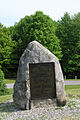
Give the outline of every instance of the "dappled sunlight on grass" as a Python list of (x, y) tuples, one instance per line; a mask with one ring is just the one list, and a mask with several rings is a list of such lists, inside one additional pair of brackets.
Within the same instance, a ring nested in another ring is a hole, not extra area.
[(5, 84), (14, 83), (15, 83), (16, 79), (15, 77), (15, 79), (13, 78), (11, 79), (10, 77), (9, 79), (5, 79), (4, 82)]
[(4, 95), (0, 96), (0, 104), (12, 99), (12, 94), (10, 95)]

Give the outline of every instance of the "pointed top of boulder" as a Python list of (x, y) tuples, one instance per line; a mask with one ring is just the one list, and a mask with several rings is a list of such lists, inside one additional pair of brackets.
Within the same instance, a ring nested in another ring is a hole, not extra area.
[[(55, 59), (58, 60), (58, 58), (46, 48), (41, 44), (38, 41), (35, 40), (29, 43), (27, 48), (26, 48), (26, 50), (29, 50), (31, 52), (35, 54), (37, 54), (38, 57), (42, 59), (42, 57), (44, 57), (44, 59), (47, 57), (48, 57), (48, 59), (50, 59), (51, 60), (52, 59), (53, 62), (53, 59)], [(39, 61), (39, 62), (43, 62), (43, 61), (46, 62), (45, 60), (42, 61)], [(45, 57), (45, 56), (47, 56)], [(46, 59), (47, 60), (47, 59)], [(48, 62), (48, 61), (47, 62)]]

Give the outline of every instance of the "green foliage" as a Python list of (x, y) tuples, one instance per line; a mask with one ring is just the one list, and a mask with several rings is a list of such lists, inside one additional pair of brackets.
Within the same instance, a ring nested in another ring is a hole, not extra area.
[[(26, 16), (23, 18), (17, 23), (15, 25), (8, 28), (4, 27), (0, 22), (0, 69), (2, 69), (6, 76), (7, 77), (15, 77), (16, 75), (15, 73), (17, 72), (18, 64), (20, 57), (24, 51), (28, 44), (30, 42), (34, 40), (38, 41), (39, 42), (44, 46), (47, 48), (54, 54), (58, 57), (60, 61), (64, 72), (68, 77), (69, 78), (74, 78), (74, 76), (77, 76), (79, 80), (80, 76), (80, 13), (78, 13), (71, 17), (70, 16), (68, 13), (65, 13), (61, 20), (57, 21), (58, 22), (53, 21), (50, 17), (44, 14), (40, 11), (37, 11), (34, 15)], [(71, 75), (71, 77), (70, 76)]]
[(70, 53), (73, 51), (70, 49), (73, 49), (73, 47), (71, 47), (71, 42), (72, 38), (71, 40), (71, 34), (70, 36), (71, 32), (70, 34), (71, 28), (70, 29), (71, 21), (70, 17), (68, 13), (67, 13), (63, 16), (65, 17), (61, 17), (63, 18), (59, 21), (58, 20), (58, 25), (56, 33), (58, 37), (60, 40), (60, 42), (62, 49), (63, 56), (61, 62), (62, 62), (62, 66), (63, 66), (65, 72), (69, 72), (67, 71), (71, 72), (70, 71), (69, 61), (72, 59), (70, 59), (71, 55)]
[(12, 38), (17, 41), (17, 46), (15, 50), (15, 52), (18, 58), (19, 59), (21, 55), (27, 46), (29, 42), (34, 41), (32, 40), (37, 40), (39, 42), (47, 48), (53, 53), (60, 59), (61, 59), (62, 55), (60, 45), (59, 40), (56, 36), (55, 33), (56, 27), (56, 23), (48, 16), (43, 14), (43, 12), (39, 11), (38, 11), (33, 15), (29, 16), (25, 16), (25, 18), (21, 19), (19, 23), (18, 23), (14, 26), (14, 30)]
[(0, 68), (0, 87), (2, 85), (4, 78), (4, 74), (2, 70)]
[(11, 59), (11, 55), (14, 50), (13, 47), (15, 44), (15, 43), (16, 42), (12, 41), (9, 30), (5, 27), (2, 26), (2, 24), (0, 24), (0, 65), (5, 73), (7, 72), (10, 66), (12, 60)]
[(77, 14), (73, 16), (75, 17), (72, 18), (73, 24), (72, 23), (73, 28), (72, 26), (72, 32), (74, 45), (75, 46), (74, 49), (75, 52), (74, 57), (74, 62), (76, 66), (77, 72), (79, 71), (79, 75), (80, 73), (80, 13)]
[(0, 68), (0, 95), (4, 95), (8, 93), (8, 89), (7, 89), (5, 84), (4, 81), (4, 74), (2, 70)]
[[(56, 22), (52, 20), (49, 16), (43, 14), (43, 12), (39, 11), (37, 11), (34, 15), (28, 16), (26, 16), (17, 23), (12, 27), (12, 26), (8, 28), (7, 29), (8, 35), (8, 39), (7, 39), (8, 41), (6, 45), (8, 45), (8, 48), (11, 48), (7, 51), (6, 49), (5, 51), (9, 52), (6, 57), (7, 57), (7, 61), (4, 57), (4, 62), (1, 58), (2, 65), (1, 63), (3, 70), (7, 69), (5, 70), (8, 70), (3, 72), (5, 72), (6, 77), (11, 77), (10, 74), (14, 74), (11, 76), (15, 76), (14, 72), (15, 73), (17, 73), (17, 71), (19, 60), (22, 54), (26, 48), (29, 42), (33, 41), (34, 40), (38, 41), (39, 42), (44, 46), (47, 48), (53, 53), (60, 59), (61, 59), (62, 55), (61, 51), (60, 42), (58, 38), (57, 38), (55, 34), (56, 28)], [(6, 42), (6, 39), (3, 40)], [(9, 41), (10, 43), (10, 44), (8, 43)], [(2, 52), (4, 49), (3, 47), (3, 49)], [(9, 38), (10, 36), (10, 40)], [(8, 64), (7, 62), (8, 60)]]
[(79, 77), (80, 69), (80, 52), (79, 54), (80, 48), (80, 13), (76, 15), (71, 18), (69, 14), (67, 13), (65, 13), (63, 17), (62, 17), (60, 21), (58, 21), (57, 30), (56, 29), (56, 34), (60, 40), (60, 44), (62, 49), (63, 56), (61, 60), (61, 61), (63, 68), (63, 69), (65, 73), (69, 73), (69, 72), (74, 74), (73, 76), (73, 78), (75, 74), (76, 75)]

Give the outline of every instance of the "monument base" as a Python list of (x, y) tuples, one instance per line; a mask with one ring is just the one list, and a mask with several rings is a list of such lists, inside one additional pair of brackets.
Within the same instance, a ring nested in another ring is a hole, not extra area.
[(40, 100), (31, 100), (31, 109), (35, 107), (35, 108), (42, 107), (47, 107), (45, 106), (49, 107), (47, 106), (52, 105), (56, 106), (56, 99), (42, 99)]

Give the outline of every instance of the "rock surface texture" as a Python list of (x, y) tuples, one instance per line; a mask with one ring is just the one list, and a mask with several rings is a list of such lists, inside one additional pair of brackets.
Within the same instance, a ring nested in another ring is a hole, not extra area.
[(17, 75), (16, 84), (15, 82), (14, 89), (13, 99), (15, 103), (15, 104), (19, 106), (19, 108), (24, 109), (30, 109), (30, 87), (29, 72), (29, 64), (32, 63), (38, 63), (53, 62), (55, 63), (55, 72), (56, 88), (56, 101), (58, 106), (64, 106), (66, 103), (66, 97), (64, 89), (64, 80), (63, 75), (60, 64), (56, 56), (52, 54), (49, 50), (44, 47), (39, 43), (37, 41), (33, 41), (29, 43), (28, 46), (22, 55), (20, 59), (19, 64)]

